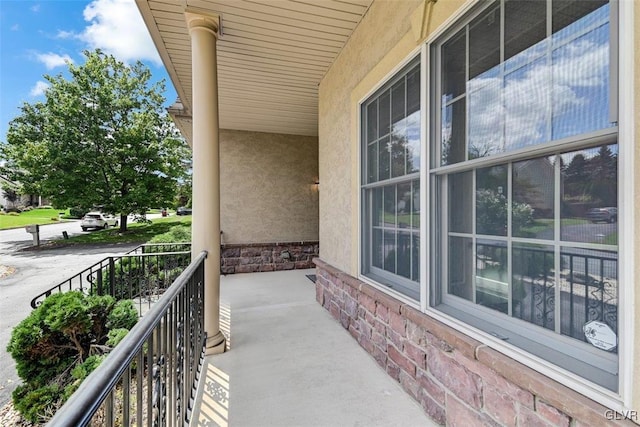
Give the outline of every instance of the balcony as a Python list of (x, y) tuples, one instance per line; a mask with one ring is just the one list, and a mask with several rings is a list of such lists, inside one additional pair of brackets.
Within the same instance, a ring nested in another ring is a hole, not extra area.
[(92, 419), (102, 425), (182, 425), (213, 426), (240, 425), (433, 425), (416, 402), (412, 400), (315, 300), (315, 286), (306, 276), (314, 270), (305, 270), (229, 275), (221, 278), (220, 325), (227, 339), (227, 353), (202, 357), (202, 317), (203, 253), (191, 265), (143, 318), (103, 364), (94, 372), (51, 422), (52, 426), (87, 425)]

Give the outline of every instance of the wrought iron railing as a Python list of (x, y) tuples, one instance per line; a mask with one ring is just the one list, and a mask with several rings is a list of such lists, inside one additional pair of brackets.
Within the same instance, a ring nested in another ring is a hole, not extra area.
[[(556, 276), (555, 254), (553, 249), (519, 246), (512, 249), (512, 275), (511, 280), (512, 316), (554, 331), (557, 321), (562, 334), (586, 341), (582, 326), (594, 320), (606, 323), (617, 333), (618, 301), (618, 284), (617, 277), (618, 261), (616, 252), (602, 250), (561, 248), (559, 270)], [(509, 295), (506, 259), (506, 245), (478, 243), (476, 254), (476, 268), (482, 268), (482, 277), (476, 279), (477, 283), (478, 300), (484, 305), (506, 313), (508, 304)], [(555, 318), (558, 303), (561, 316), (559, 320)]]
[(32, 298), (31, 305), (34, 309), (41, 304), (44, 299), (52, 294), (74, 290), (79, 290), (87, 294), (102, 295), (110, 295), (118, 299), (132, 299), (138, 306), (140, 312), (145, 311), (190, 263), (190, 243), (173, 243), (169, 244), (147, 244), (141, 245), (123, 255), (105, 258), (66, 280)]
[(184, 426), (188, 423), (198, 381), (206, 336), (204, 329), (204, 261), (207, 252), (203, 252), (191, 263), (94, 372), (87, 377), (78, 389), (48, 423), (49, 427), (98, 425), (103, 426)]

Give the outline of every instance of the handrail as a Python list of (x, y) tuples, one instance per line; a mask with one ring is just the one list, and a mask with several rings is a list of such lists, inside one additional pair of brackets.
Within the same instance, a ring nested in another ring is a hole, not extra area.
[[(113, 391), (120, 379), (128, 370), (131, 374), (131, 366), (138, 360), (144, 360), (141, 354), (146, 343), (152, 342), (147, 347), (147, 352), (152, 353), (154, 332), (163, 327), (171, 329), (165, 317), (173, 307), (181, 292), (191, 284), (193, 278), (200, 270), (204, 271), (204, 261), (207, 256), (207, 252), (202, 252), (191, 263), (144, 316), (139, 321), (107, 357), (98, 368), (87, 377), (77, 390), (49, 422), (48, 426), (52, 427), (65, 426), (72, 427), (88, 425), (102, 404)], [(205, 332), (201, 328), (197, 337), (199, 350), (204, 350)], [(204, 283), (198, 283), (197, 287), (203, 300)], [(195, 315), (190, 319), (183, 319), (183, 324), (190, 320), (197, 320)], [(151, 408), (147, 408), (147, 416), (151, 416)], [(147, 366), (147, 370), (151, 372), (151, 366)], [(138, 407), (138, 412), (142, 415), (142, 410)], [(142, 420), (138, 420), (138, 425), (142, 425)], [(203, 310), (200, 310), (199, 315), (203, 316)], [(168, 354), (170, 359), (175, 354)], [(174, 348), (167, 351), (178, 351)], [(147, 360), (151, 360), (152, 356), (148, 356)], [(189, 374), (183, 371), (183, 375)], [(152, 374), (147, 372), (148, 377)]]
[[(35, 309), (41, 303), (40, 298), (45, 298), (56, 292), (62, 292), (65, 290), (83, 290), (87, 287), (93, 286), (94, 274), (101, 274), (101, 270), (106, 269), (115, 262), (128, 256), (143, 256), (167, 254), (188, 253), (189, 251), (152, 252), (147, 252), (145, 248), (163, 248), (167, 247), (173, 249), (182, 247), (187, 248), (192, 245), (189, 243), (146, 243), (136, 247), (122, 255), (112, 257), (108, 257), (96, 263), (54, 286), (36, 295), (31, 301), (31, 307)], [(73, 284), (75, 280), (78, 284)]]

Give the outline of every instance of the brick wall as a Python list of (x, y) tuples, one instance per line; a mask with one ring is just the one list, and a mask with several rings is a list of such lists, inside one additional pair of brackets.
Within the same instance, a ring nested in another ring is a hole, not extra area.
[(556, 426), (577, 427), (615, 425), (638, 426), (630, 421), (610, 421), (605, 418), (607, 408), (463, 334), (316, 258), (316, 299), (343, 326), (389, 375), (399, 382), (403, 389), (417, 401), (432, 419), (443, 425), (467, 427), (472, 426)]
[(319, 252), (318, 241), (310, 242), (269, 243), (251, 244), (229, 244), (221, 246), (221, 274), (275, 271), (314, 268), (313, 258), (317, 257)]

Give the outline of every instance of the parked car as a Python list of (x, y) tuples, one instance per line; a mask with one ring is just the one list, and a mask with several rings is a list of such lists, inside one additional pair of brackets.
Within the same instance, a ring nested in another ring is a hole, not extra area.
[(603, 207), (601, 208), (594, 208), (590, 209), (587, 213), (587, 218), (592, 222), (601, 222), (616, 223), (618, 215), (616, 207)]
[(192, 214), (192, 210), (191, 208), (183, 207), (179, 207), (176, 212), (176, 215), (190, 215)]
[(83, 231), (88, 231), (86, 230), (90, 228), (97, 229), (105, 229), (111, 226), (118, 226), (118, 220), (115, 216), (106, 214), (99, 212), (88, 212), (82, 219), (81, 222), (81, 227)]

